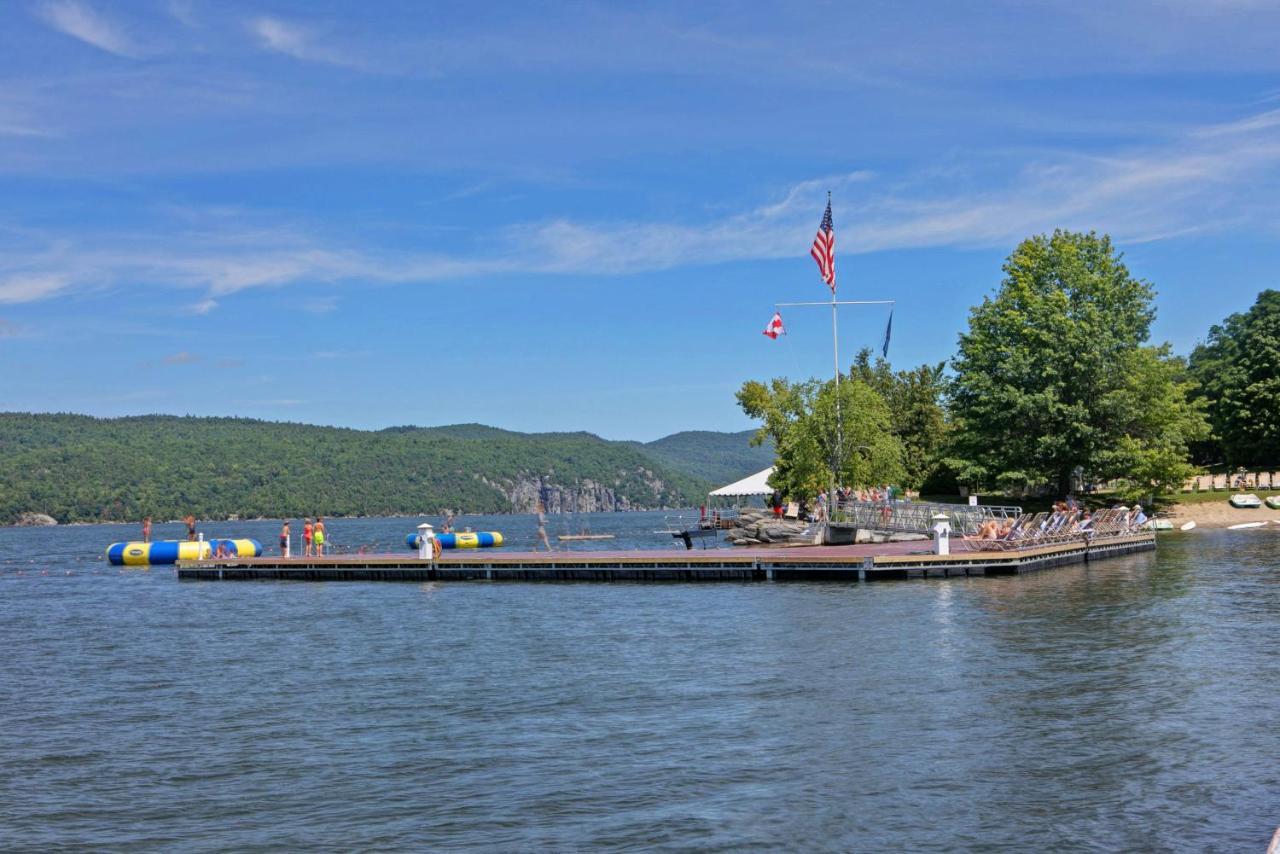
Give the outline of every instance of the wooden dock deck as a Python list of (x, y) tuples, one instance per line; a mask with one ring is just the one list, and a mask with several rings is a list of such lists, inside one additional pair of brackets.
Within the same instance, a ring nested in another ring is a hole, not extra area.
[(180, 562), (175, 571), (184, 580), (408, 581), (538, 581), (647, 582), (835, 580), (858, 581), (1018, 574), (1155, 549), (1155, 535), (1151, 533), (1090, 543), (1080, 542), (1014, 552), (959, 551), (944, 557), (925, 552), (926, 542), (774, 549), (756, 548), (661, 551), (506, 552), (497, 550), (447, 554), (433, 562), (403, 555), (346, 555), (318, 558), (262, 557)]

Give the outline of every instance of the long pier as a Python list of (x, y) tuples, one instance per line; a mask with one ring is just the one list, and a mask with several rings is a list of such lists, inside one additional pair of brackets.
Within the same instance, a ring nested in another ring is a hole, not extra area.
[(434, 562), (398, 555), (346, 555), (318, 558), (260, 557), (178, 562), (176, 572), (181, 580), (409, 581), (559, 581), (602, 582), (805, 581), (812, 580), (865, 581), (1020, 574), (1155, 549), (1155, 534), (1146, 533), (1098, 542), (1075, 542), (1019, 551), (993, 552), (960, 550), (944, 557), (922, 552), (922, 542), (775, 549), (742, 548), (701, 551), (487, 552), (449, 553)]

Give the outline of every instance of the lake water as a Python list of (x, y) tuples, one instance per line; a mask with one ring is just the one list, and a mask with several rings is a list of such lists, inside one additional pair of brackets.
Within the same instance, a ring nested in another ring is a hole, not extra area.
[[(1170, 535), (1151, 553), (1021, 577), (854, 584), (179, 583), (168, 568), (123, 571), (104, 565), (101, 550), (136, 527), (0, 528), (0, 846), (7, 850), (81, 846), (174, 850), (368, 848), (543, 850), (635, 848), (913, 850), (1094, 850), (1261, 851), (1280, 818), (1280, 564), (1280, 530)], [(335, 520), (330, 536), (339, 546), (396, 545), (417, 519)], [(620, 545), (670, 546), (652, 534), (663, 514), (621, 514), (590, 520), (595, 530), (624, 530)], [(209, 535), (248, 534), (273, 542), (276, 523), (206, 525)], [(528, 517), (497, 517), (517, 548), (534, 527)]]

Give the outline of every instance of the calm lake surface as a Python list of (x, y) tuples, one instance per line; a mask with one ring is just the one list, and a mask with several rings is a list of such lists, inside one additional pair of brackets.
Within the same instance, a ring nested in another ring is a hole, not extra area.
[[(134, 525), (0, 530), (0, 847), (10, 850), (87, 845), (158, 850), (411, 848), (499, 850), (627, 848), (917, 850), (1094, 850), (1261, 851), (1280, 819), (1280, 531), (1198, 532), (1163, 537), (1159, 552), (1013, 578), (849, 584), (179, 583), (168, 568), (118, 571), (101, 559), (108, 543), (137, 535)], [(418, 519), (333, 521), (329, 536), (339, 547), (396, 546)], [(591, 516), (593, 530), (623, 532), (616, 545), (664, 547), (660, 513)], [(461, 524), (502, 530), (517, 549), (533, 534), (529, 517), (469, 518)], [(278, 522), (206, 524), (207, 535), (255, 535), (273, 547)], [(179, 526), (157, 526), (157, 538), (177, 535)]]

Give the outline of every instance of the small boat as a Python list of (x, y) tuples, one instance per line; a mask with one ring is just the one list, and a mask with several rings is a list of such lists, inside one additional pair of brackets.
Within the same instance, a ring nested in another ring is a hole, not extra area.
[(557, 539), (561, 541), (607, 540), (615, 538), (616, 534), (601, 534), (581, 533), (579, 534), (566, 534), (558, 535)]
[(1229, 526), (1227, 530), (1239, 530), (1256, 528), (1264, 526), (1268, 523), (1264, 522), (1250, 522), (1248, 523), (1243, 523)]
[(1270, 508), (1275, 509), (1280, 509), (1280, 495), (1273, 495), (1267, 497), (1265, 500), (1266, 505)]
[(1189, 531), (1195, 528), (1197, 523), (1193, 520), (1187, 522), (1180, 526), (1180, 531)]
[(1262, 502), (1255, 494), (1235, 494), (1230, 497), (1229, 502), (1232, 506), (1241, 509), (1257, 509), (1262, 506)]
[(1174, 526), (1172, 521), (1164, 519), (1156, 519), (1148, 522), (1144, 527), (1157, 531), (1170, 531), (1174, 529)]

